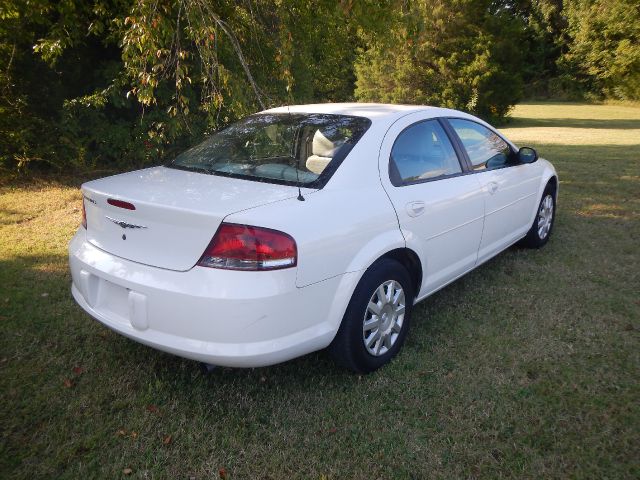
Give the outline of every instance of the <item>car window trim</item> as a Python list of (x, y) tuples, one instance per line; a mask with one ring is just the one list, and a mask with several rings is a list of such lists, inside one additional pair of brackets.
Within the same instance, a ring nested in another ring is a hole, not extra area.
[(456, 145), (461, 149), (461, 152), (465, 160), (465, 163), (470, 173), (477, 174), (489, 171), (491, 171), (514, 167), (520, 165), (520, 163), (508, 163), (499, 167), (480, 169), (482, 170), (475, 170), (462, 141), (452, 125), (449, 123), (449, 119), (462, 120), (479, 125), (489, 130), (503, 140), (508, 147), (510, 152), (510, 156), (514, 157), (517, 153), (510, 142), (502, 135), (493, 128), (484, 124), (468, 118), (452, 116), (448, 116), (440, 118), (447, 127), (446, 130), (448, 134), (454, 136)]
[[(465, 175), (469, 173), (466, 168), (466, 160), (461, 160), (460, 151), (447, 129), (447, 126), (441, 121), (441, 117), (432, 117), (416, 121), (405, 127), (397, 134), (391, 147), (388, 160), (389, 165), (388, 172), (389, 179), (392, 185), (397, 188), (443, 180), (457, 177)], [(432, 178), (421, 179), (412, 181), (406, 181), (401, 178), (397, 166), (392, 159), (391, 154), (398, 138), (408, 129), (418, 124), (429, 121), (436, 121), (443, 129), (448, 140), (453, 148), (461, 170), (460, 172), (440, 176)]]
[(449, 138), (456, 151), (456, 153), (461, 161), (461, 166), (466, 173), (475, 173), (469, 157), (460, 138), (457, 134), (452, 126), (447, 119), (454, 117), (440, 117), (438, 119)]

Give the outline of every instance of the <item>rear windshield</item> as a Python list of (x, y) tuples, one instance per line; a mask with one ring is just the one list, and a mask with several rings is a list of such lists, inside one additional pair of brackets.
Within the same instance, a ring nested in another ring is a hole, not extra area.
[(181, 154), (168, 167), (267, 182), (321, 188), (369, 127), (371, 121), (363, 117), (323, 114), (282, 113), (278, 114), (259, 114), (250, 116), (211, 135), (205, 141)]

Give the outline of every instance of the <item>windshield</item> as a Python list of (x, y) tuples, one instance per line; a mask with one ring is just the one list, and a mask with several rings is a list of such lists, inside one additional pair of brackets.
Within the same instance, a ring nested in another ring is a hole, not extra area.
[(281, 113), (277, 114), (259, 114), (248, 117), (208, 137), (205, 141), (181, 154), (171, 163), (170, 167), (273, 183), (319, 187), (323, 186), (337, 167), (369, 127), (371, 121), (362, 117), (322, 114)]

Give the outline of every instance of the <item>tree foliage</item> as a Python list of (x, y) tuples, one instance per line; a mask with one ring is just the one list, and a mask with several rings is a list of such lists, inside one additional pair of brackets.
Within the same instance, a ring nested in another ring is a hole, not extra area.
[(522, 94), (521, 53), (518, 48), (524, 26), (504, 6), (491, 1), (465, 0), (415, 0), (405, 2), (390, 22), (391, 26), (383, 38), (370, 43), (370, 47), (359, 55), (355, 65), (357, 79), (355, 92), (358, 99), (368, 101), (432, 104), (469, 111), (485, 116), (502, 117)]
[(568, 49), (561, 59), (561, 63), (569, 74), (577, 79), (585, 90), (608, 97), (626, 100), (640, 100), (640, 3), (636, 0), (568, 0), (564, 10), (567, 20)]
[(262, 108), (287, 103), (363, 100), (431, 104), (464, 109), (486, 117), (502, 117), (523, 94), (523, 86), (546, 85), (543, 90), (629, 99), (640, 98), (639, 6), (632, 0), (237, 0), (99, 0), (92, 2), (73, 0), (3, 0), (0, 4), (0, 168), (26, 168), (37, 165), (60, 169), (79, 167), (115, 169), (135, 167), (162, 161), (209, 131)]

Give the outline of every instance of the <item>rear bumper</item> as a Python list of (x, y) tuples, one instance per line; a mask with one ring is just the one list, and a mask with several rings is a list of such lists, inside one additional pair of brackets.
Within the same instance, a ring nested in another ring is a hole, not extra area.
[(326, 347), (333, 339), (359, 275), (355, 273), (344, 274), (303, 288), (295, 287), (296, 269), (288, 269), (269, 272), (243, 272), (196, 267), (186, 272), (179, 272), (143, 265), (114, 256), (97, 248), (85, 241), (85, 234), (81, 228), (71, 241), (69, 251), (73, 298), (86, 312), (110, 328), (140, 343), (183, 357), (218, 365), (234, 367), (254, 367), (275, 364)]

